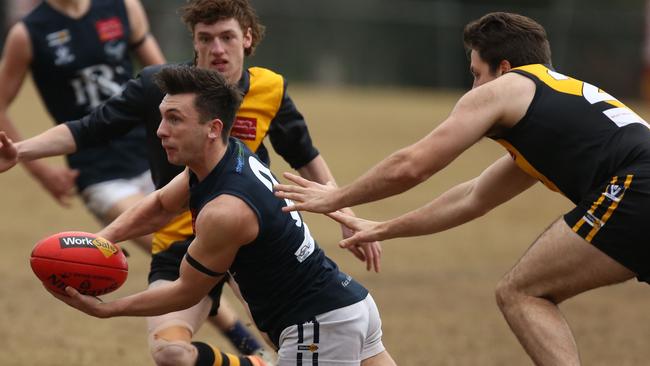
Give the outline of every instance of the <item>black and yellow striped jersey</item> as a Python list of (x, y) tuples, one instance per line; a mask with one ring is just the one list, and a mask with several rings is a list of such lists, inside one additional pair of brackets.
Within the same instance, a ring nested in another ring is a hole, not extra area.
[(515, 68), (511, 71), (529, 78), (536, 83), (535, 95), (524, 117), (513, 127), (497, 136), (491, 136), (510, 152), (518, 166), (553, 190), (561, 193), (577, 204), (589, 191), (601, 185), (613, 176), (625, 174), (633, 168), (635, 173), (650, 173), (650, 130), (648, 124), (638, 115), (611, 95), (588, 83), (561, 74), (543, 65), (534, 64)]

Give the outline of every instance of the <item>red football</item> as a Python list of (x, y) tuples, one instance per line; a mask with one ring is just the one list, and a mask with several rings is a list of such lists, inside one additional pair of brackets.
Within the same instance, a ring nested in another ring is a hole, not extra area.
[(49, 288), (63, 294), (65, 286), (71, 286), (83, 294), (94, 296), (104, 295), (116, 290), (125, 282), (128, 272), (128, 264), (121, 248), (105, 239), (88, 232), (62, 232), (44, 238), (37, 243), (32, 251), (30, 260), (31, 268), (39, 279)]

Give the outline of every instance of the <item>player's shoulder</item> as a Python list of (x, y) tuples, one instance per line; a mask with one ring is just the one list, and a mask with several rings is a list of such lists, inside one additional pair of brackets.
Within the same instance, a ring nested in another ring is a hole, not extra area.
[(282, 74), (267, 68), (257, 66), (253, 66), (248, 68), (248, 72), (251, 78), (260, 79), (273, 80), (281, 82), (284, 82), (284, 78)]
[(227, 193), (223, 193), (206, 203), (197, 216), (196, 221), (197, 234), (200, 231), (208, 231), (217, 230), (222, 235), (229, 233), (231, 234), (225, 236), (242, 235), (246, 236), (246, 233), (242, 232), (244, 227), (250, 224), (257, 222), (257, 216), (249, 204), (248, 204), (239, 196)]
[(22, 22), (18, 22), (11, 27), (7, 35), (5, 42), (5, 56), (11, 56), (26, 55), (25, 52), (31, 52), (31, 43), (30, 36), (29, 32), (25, 23), (21, 21)]

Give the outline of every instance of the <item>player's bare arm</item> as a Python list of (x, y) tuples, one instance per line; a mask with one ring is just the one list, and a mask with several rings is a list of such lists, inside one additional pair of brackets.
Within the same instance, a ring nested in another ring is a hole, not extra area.
[(189, 175), (187, 169), (174, 178), (172, 181), (162, 188), (149, 194), (135, 205), (129, 208), (110, 224), (101, 230), (98, 235), (103, 237), (113, 242), (120, 242), (151, 233), (161, 228), (177, 215), (187, 210), (189, 195)]
[(125, 0), (125, 4), (131, 30), (131, 36), (129, 42), (139, 61), (144, 65), (162, 64), (165, 63), (165, 59), (155, 38), (149, 32), (149, 23), (144, 8), (139, 0)]
[(149, 316), (163, 314), (187, 308), (201, 300), (223, 276), (230, 266), (239, 248), (255, 239), (259, 229), (256, 216), (247, 204), (238, 198), (223, 194), (210, 202), (201, 211), (196, 220), (196, 237), (188, 249), (188, 253), (181, 265), (179, 279), (167, 285), (153, 288), (113, 301), (104, 303), (94, 297), (82, 295), (71, 287), (66, 288), (67, 296), (51, 293), (60, 300), (77, 309), (95, 317), (105, 318), (119, 316)]
[[(299, 186), (278, 185), (276, 189), (278, 197), (290, 199), (298, 203), (286, 210), (303, 210), (324, 213), (331, 212), (340, 208), (377, 200), (400, 193), (420, 183), (446, 166), (465, 150), (496, 129), (513, 125), (523, 116), (534, 94), (534, 84), (521, 76), (509, 74), (470, 91), (459, 100), (448, 118), (424, 138), (412, 145), (395, 152), (351, 184), (335, 190), (327, 191), (311, 186), (306, 186), (304, 182), (289, 174), (284, 175)], [(522, 93), (522, 89), (526, 89), (530, 93)]]
[(424, 206), (394, 219), (383, 222), (375, 222), (348, 216), (341, 213), (334, 213), (329, 216), (359, 231), (354, 236), (341, 242), (342, 247), (357, 245), (366, 240), (384, 240), (399, 237), (405, 237), (431, 234), (443, 231), (463, 224), (483, 215), (527, 189), (538, 181), (534, 178), (528, 175), (516, 165), (509, 155), (505, 155), (490, 166), (478, 177), (455, 186)]

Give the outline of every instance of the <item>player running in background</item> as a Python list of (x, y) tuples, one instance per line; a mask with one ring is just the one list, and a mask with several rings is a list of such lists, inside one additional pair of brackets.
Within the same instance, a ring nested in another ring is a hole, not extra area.
[[(299, 214), (281, 212), (288, 201), (277, 199), (271, 190), (275, 179), (269, 169), (240, 140), (229, 137), (241, 98), (240, 91), (215, 71), (191, 67), (166, 67), (155, 77), (166, 94), (160, 108), (163, 117), (157, 132), (171, 163), (189, 167), (164, 187), (148, 196), (98, 234), (110, 240), (119, 241), (155, 230), (190, 206), (195, 236), (181, 264), (181, 275), (176, 281), (158, 284), (142, 292), (104, 304), (95, 297), (82, 295), (67, 286), (68, 296), (57, 294), (57, 298), (91, 315), (99, 317), (156, 315), (182, 309), (206, 301), (205, 295), (219, 282), (228, 277), (237, 285), (259, 328), (267, 333), (278, 348), (279, 365), (396, 365), (382, 344), (381, 321), (377, 307), (368, 291), (350, 276), (341, 272), (319, 247)], [(165, 364), (182, 366), (203, 365), (223, 365), (219, 361), (223, 356), (205, 343), (194, 342), (184, 354), (176, 353), (177, 358), (167, 360)], [(162, 347), (170, 342), (163, 337), (156, 337), (152, 343)]]
[[(245, 57), (252, 54), (262, 38), (264, 29), (248, 0), (194, 0), (182, 9), (183, 19), (193, 34), (196, 67), (211, 69), (222, 73), (228, 82), (236, 84), (245, 96), (234, 123), (232, 135), (240, 139), (266, 163), (269, 156), (262, 142), (268, 135), (275, 150), (303, 177), (324, 183), (334, 181), (328, 166), (313, 144), (304, 119), (287, 93), (285, 79), (271, 70), (257, 67), (244, 68)], [(20, 159), (30, 159), (72, 152), (121, 135), (135, 126), (145, 125), (147, 130), (147, 144), (155, 185), (160, 189), (184, 169), (169, 163), (156, 133), (161, 117), (158, 107), (165, 95), (153, 81), (153, 76), (161, 67), (144, 68), (138, 78), (128, 83), (121, 95), (112, 99), (81, 120), (58, 126), (36, 137), (17, 144)], [(161, 336), (189, 344), (193, 335), (205, 319), (208, 311), (215, 316), (210, 317), (229, 337), (242, 353), (251, 353), (260, 348), (245, 328), (220, 301), (223, 283), (214, 288), (210, 295), (211, 300), (186, 310), (148, 319), (150, 337)], [(184, 254), (193, 238), (190, 214), (188, 210), (154, 234), (152, 267), (149, 278), (150, 282), (175, 280)], [(379, 269), (380, 243), (372, 243), (365, 253), (355, 249), (353, 254), (367, 262), (368, 268)], [(166, 352), (176, 352), (171, 347), (154, 350), (162, 360)], [(344, 237), (350, 236), (351, 232), (344, 232)]]
[[(14, 140), (20, 140), (20, 135), (8, 115), (8, 108), (15, 98), (29, 71), (50, 115), (57, 124), (81, 118), (110, 97), (120, 92), (127, 81), (133, 77), (133, 67), (129, 53), (133, 52), (143, 65), (161, 64), (165, 61), (155, 40), (149, 33), (148, 21), (139, 0), (45, 0), (19, 22), (12, 27), (7, 37), (0, 66), (0, 128)], [(83, 198), (88, 209), (104, 224), (108, 224), (129, 206), (153, 190), (145, 149), (144, 128), (137, 128), (127, 135), (100, 147), (96, 147), (66, 156), (70, 169), (54, 167), (38, 161), (24, 162), (24, 166), (59, 203), (66, 205), (75, 188)], [(149, 249), (151, 237), (137, 239), (138, 245)]]
[(463, 39), (471, 57), (470, 70), (474, 77), (474, 88), (460, 99), (448, 118), (422, 140), (391, 155), (350, 185), (337, 189), (313, 183), (294, 176), (289, 177), (300, 186), (279, 185), (277, 196), (302, 202), (291, 208), (326, 213), (341, 207), (373, 201), (406, 191), (442, 169), (468, 148), (484, 137), (494, 139), (509, 151), (476, 178), (456, 186), (423, 207), (386, 222), (371, 222), (336, 213), (330, 215), (360, 232), (342, 242), (342, 246), (359, 245), (366, 241), (437, 233), (473, 220), (524, 191), (539, 181), (552, 190), (560, 192), (574, 203), (575, 207), (547, 228), (497, 286), (497, 302), (511, 329), (536, 365), (580, 365), (580, 360), (574, 337), (558, 306), (563, 301), (592, 289), (625, 281), (637, 277), (639, 281), (650, 282), (650, 249), (645, 228), (650, 212), (650, 131), (647, 123), (617, 99), (591, 84), (574, 79), (552, 69), (550, 47), (543, 27), (531, 19), (517, 14), (492, 13), (466, 25)]

